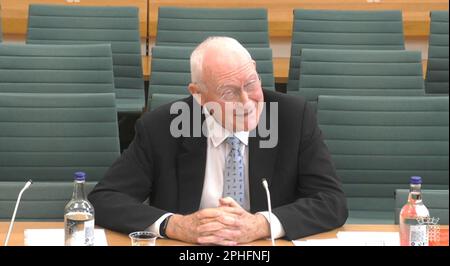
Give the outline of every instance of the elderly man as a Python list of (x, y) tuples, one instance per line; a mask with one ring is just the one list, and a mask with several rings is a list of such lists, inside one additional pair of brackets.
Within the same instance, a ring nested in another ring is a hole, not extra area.
[[(140, 230), (150, 230), (163, 237), (201, 244), (235, 245), (269, 237), (270, 231), (268, 209), (265, 191), (261, 183), (262, 177), (269, 181), (273, 207), (272, 230), (276, 238), (283, 237), (294, 239), (321, 232), (341, 226), (347, 218), (346, 200), (340, 182), (316, 121), (314, 112), (306, 103), (304, 99), (263, 90), (256, 66), (247, 50), (234, 39), (226, 37), (211, 37), (199, 45), (191, 55), (191, 70), (192, 80), (188, 88), (192, 96), (180, 101), (190, 108), (189, 116), (207, 125), (201, 135), (175, 136), (171, 130), (177, 116), (171, 112), (171, 103), (144, 115), (136, 124), (136, 135), (131, 145), (113, 165), (91, 193), (89, 199), (95, 207), (97, 224), (115, 230), (127, 233)], [(276, 146), (263, 148), (259, 125), (263, 115), (275, 118), (269, 126), (276, 127)], [(194, 132), (199, 125), (192, 124), (189, 132)], [(196, 108), (202, 112), (193, 112)]]

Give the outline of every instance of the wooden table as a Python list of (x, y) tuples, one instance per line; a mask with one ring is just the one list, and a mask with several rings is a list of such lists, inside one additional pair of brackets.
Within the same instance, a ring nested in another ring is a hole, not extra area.
[[(63, 222), (16, 222), (8, 244), (11, 246), (24, 246), (24, 229), (59, 229), (63, 228)], [(316, 239), (335, 238), (338, 231), (365, 231), (388, 232), (398, 232), (398, 225), (344, 225), (346, 226), (327, 232), (307, 237), (301, 240), (312, 239)], [(105, 230), (106, 235), (109, 246), (130, 246), (130, 238), (125, 234), (123, 234), (109, 230)], [(156, 244), (162, 246), (187, 246), (193, 244), (185, 243), (180, 241), (163, 239), (158, 239)], [(439, 244), (445, 246), (449, 245), (449, 226), (441, 226), (441, 240)], [(9, 226), (9, 222), (0, 222), (0, 244), (3, 245), (7, 232)], [(250, 243), (250, 245), (257, 246), (270, 246), (271, 242), (267, 240), (261, 240)], [(291, 246), (293, 245), (291, 241), (283, 240), (276, 240), (276, 246)]]

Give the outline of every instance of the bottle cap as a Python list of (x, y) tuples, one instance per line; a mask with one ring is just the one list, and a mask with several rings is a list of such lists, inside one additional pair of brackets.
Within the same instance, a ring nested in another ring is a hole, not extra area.
[(419, 176), (412, 176), (410, 179), (410, 183), (413, 184), (421, 184), (422, 182), (422, 178)]
[(83, 172), (76, 172), (74, 175), (74, 179), (77, 181), (85, 181), (86, 177), (86, 174)]

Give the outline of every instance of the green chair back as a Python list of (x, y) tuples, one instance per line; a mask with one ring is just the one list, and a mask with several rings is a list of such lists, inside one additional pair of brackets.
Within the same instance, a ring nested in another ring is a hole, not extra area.
[(114, 93), (114, 82), (112, 64), (111, 48), (109, 44), (79, 45), (33, 45), (11, 44), (0, 44), (0, 92), (23, 93)]
[(409, 177), (415, 175), (422, 176), (424, 185), (428, 189), (448, 189), (449, 185), (448, 157), (449, 127), (449, 107), (448, 97), (416, 96), (319, 96), (318, 109), (318, 121), (344, 187), (348, 202), (349, 216), (347, 223), (394, 223), (394, 215), (392, 209), (394, 205), (394, 193), (396, 189), (407, 189), (409, 185)]
[(209, 36), (226, 36), (235, 38), (246, 47), (269, 47), (268, 20), (267, 10), (260, 8), (236, 8), (230, 9), (208, 8), (161, 7), (159, 8), (156, 41), (156, 46), (191, 46), (195, 47)]
[(443, 94), (449, 94), (449, 11), (431, 11), (431, 23), (429, 41), (429, 46), (426, 81), (426, 92), (432, 94), (436, 93)]
[(416, 96), (425, 94), (421, 57), (421, 53), (417, 51), (393, 50), (333, 50), (311, 49), (303, 49), (301, 62), (299, 86), (299, 91), (294, 93), (302, 95), (315, 106), (319, 95), (375, 96)]
[[(432, 190), (422, 189), (422, 196), (424, 205), (427, 207), (430, 213), (430, 217), (439, 218), (439, 224), (444, 225), (449, 225), (449, 190)], [(399, 224), (399, 215), (402, 207), (406, 204), (408, 200), (409, 190), (405, 189), (397, 189), (395, 192), (395, 224)]]
[(27, 44), (77, 44), (110, 43), (112, 49), (115, 91), (117, 102), (118, 112), (141, 112), (145, 105), (144, 86), (142, 67), (142, 62), (139, 27), (138, 7), (102, 7), (55, 5), (30, 5), (29, 10)]
[(288, 91), (294, 91), (298, 90), (298, 82), (300, 75), (301, 50), (305, 48), (324, 49), (366, 50), (400, 50), (404, 49), (402, 17), (401, 11), (345, 11), (323, 10), (314, 10), (294, 9), (294, 15), (289, 74), (287, 88)]
[[(195, 47), (181, 47), (155, 46), (152, 50), (152, 63), (149, 87), (149, 100), (154, 93), (167, 94), (190, 94), (187, 88), (191, 80), (190, 67), (190, 56)], [(257, 70), (261, 77), (263, 88), (270, 90), (275, 90), (274, 82), (272, 56), (272, 52), (271, 48), (247, 48), (252, 57), (256, 62)]]
[(24, 195), (17, 218), (22, 219), (63, 219), (65, 204), (70, 200), (72, 193), (73, 174), (77, 171), (83, 171), (87, 173), (87, 184), (88, 190), (92, 189), (96, 182), (101, 179), (108, 168), (119, 155), (118, 128), (114, 93), (83, 94), (15, 93), (0, 93), (0, 219), (10, 219), (18, 193), (28, 179), (33, 179), (34, 183)]

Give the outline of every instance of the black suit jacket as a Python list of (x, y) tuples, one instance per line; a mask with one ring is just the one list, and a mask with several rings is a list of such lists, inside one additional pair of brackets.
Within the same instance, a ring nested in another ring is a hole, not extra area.
[[(169, 130), (171, 122), (175, 115), (170, 115), (170, 105), (165, 105), (142, 116), (136, 123), (136, 135), (129, 147), (112, 166), (90, 194), (89, 199), (94, 206), (96, 214), (96, 223), (101, 226), (125, 233), (145, 229), (167, 212), (183, 214), (193, 213), (199, 209), (205, 172), (207, 143), (206, 137), (172, 137)], [(341, 184), (317, 124), (315, 113), (306, 103), (305, 99), (274, 92), (264, 91), (265, 103), (278, 102), (278, 146), (268, 149), (261, 149), (259, 145), (260, 137), (257, 130), (256, 137), (249, 137), (249, 178), (250, 204), (252, 213), (267, 210), (266, 196), (261, 181), (262, 177), (268, 179), (271, 193), (273, 212), (279, 219), (285, 230), (287, 239), (295, 239), (339, 227), (345, 222), (348, 215), (345, 198)], [(183, 99), (191, 108), (195, 104), (192, 97)]]

